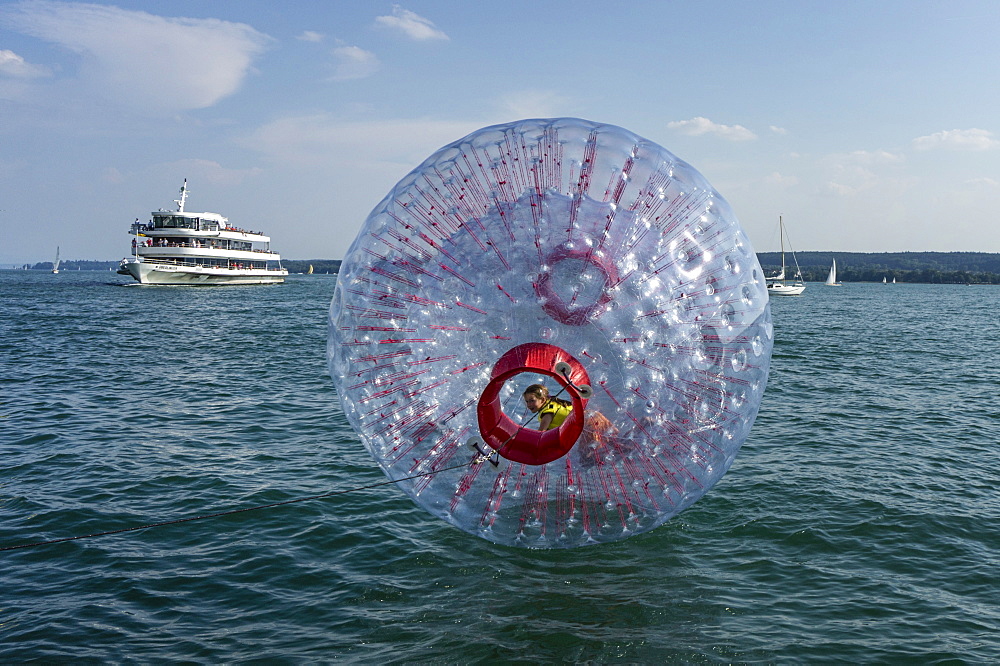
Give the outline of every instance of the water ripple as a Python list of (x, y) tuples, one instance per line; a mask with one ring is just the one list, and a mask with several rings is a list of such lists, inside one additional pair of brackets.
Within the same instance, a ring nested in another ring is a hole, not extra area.
[[(754, 431), (729, 473), (700, 502), (658, 530), (606, 546), (554, 552), (501, 548), (448, 527), (388, 485), (274, 508), (1, 554), (5, 570), (0, 602), (0, 656), (6, 662), (241, 662), (245, 661), (514, 662), (800, 663), (945, 662), (989, 663), (1000, 653), (1000, 613), (994, 596), (1000, 569), (1000, 452), (994, 442), (1000, 419), (995, 392), (1000, 373), (975, 332), (995, 329), (985, 288), (851, 285), (835, 291), (816, 285), (804, 297), (773, 302), (776, 338), (772, 375)], [(207, 289), (121, 288), (99, 274), (25, 275), (0, 271), (0, 545), (55, 538), (291, 500), (385, 481), (341, 415), (324, 367), (325, 318), (334, 277), (296, 275), (280, 287)]]

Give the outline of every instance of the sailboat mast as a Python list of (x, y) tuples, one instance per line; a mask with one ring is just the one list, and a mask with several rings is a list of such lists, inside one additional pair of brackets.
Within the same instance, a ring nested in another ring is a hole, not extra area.
[(779, 236), (781, 247), (781, 275), (784, 279), (785, 271), (785, 263), (784, 238), (783, 223), (782, 216), (779, 215)]

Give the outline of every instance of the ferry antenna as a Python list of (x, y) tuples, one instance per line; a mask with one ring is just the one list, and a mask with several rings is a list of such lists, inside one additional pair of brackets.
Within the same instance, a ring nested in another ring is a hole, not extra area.
[(188, 192), (187, 183), (187, 179), (185, 178), (181, 189), (180, 190), (180, 199), (174, 201), (178, 206), (177, 212), (184, 212), (185, 205)]

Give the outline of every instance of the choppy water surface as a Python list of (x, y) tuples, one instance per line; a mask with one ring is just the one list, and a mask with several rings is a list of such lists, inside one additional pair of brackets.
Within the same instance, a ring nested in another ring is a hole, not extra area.
[[(610, 545), (562, 551), (530, 551), (494, 546), (432, 518), (390, 486), (217, 518), (0, 553), (0, 661), (252, 661), (256, 660), (421, 662), (514, 661), (774, 662), (997, 662), (1000, 658), (1000, 447), (1000, 380), (995, 347), (999, 290), (987, 287), (849, 284), (835, 289), (816, 284), (798, 298), (771, 299), (777, 337), (770, 381), (757, 423), (730, 472), (698, 504), (656, 531)], [(208, 288), (126, 287), (113, 273), (3, 271), (0, 279), (0, 546), (103, 531), (361, 487), (385, 480), (342, 417), (324, 368), (325, 318), (335, 276), (294, 276), (280, 286)]]

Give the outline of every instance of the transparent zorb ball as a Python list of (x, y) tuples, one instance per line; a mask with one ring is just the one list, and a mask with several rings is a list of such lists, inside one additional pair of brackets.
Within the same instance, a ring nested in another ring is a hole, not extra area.
[[(459, 528), (497, 543), (536, 548), (570, 547), (612, 541), (655, 528), (699, 499), (729, 469), (756, 416), (768, 376), (773, 339), (768, 297), (756, 255), (728, 204), (694, 168), (658, 145), (618, 127), (572, 118), (526, 120), (484, 128), (438, 150), (397, 184), (369, 216), (343, 261), (330, 311), (328, 362), (346, 416), (384, 472), (421, 506)], [(527, 386), (538, 382), (573, 407), (562, 426), (543, 432), (521, 397)]]

